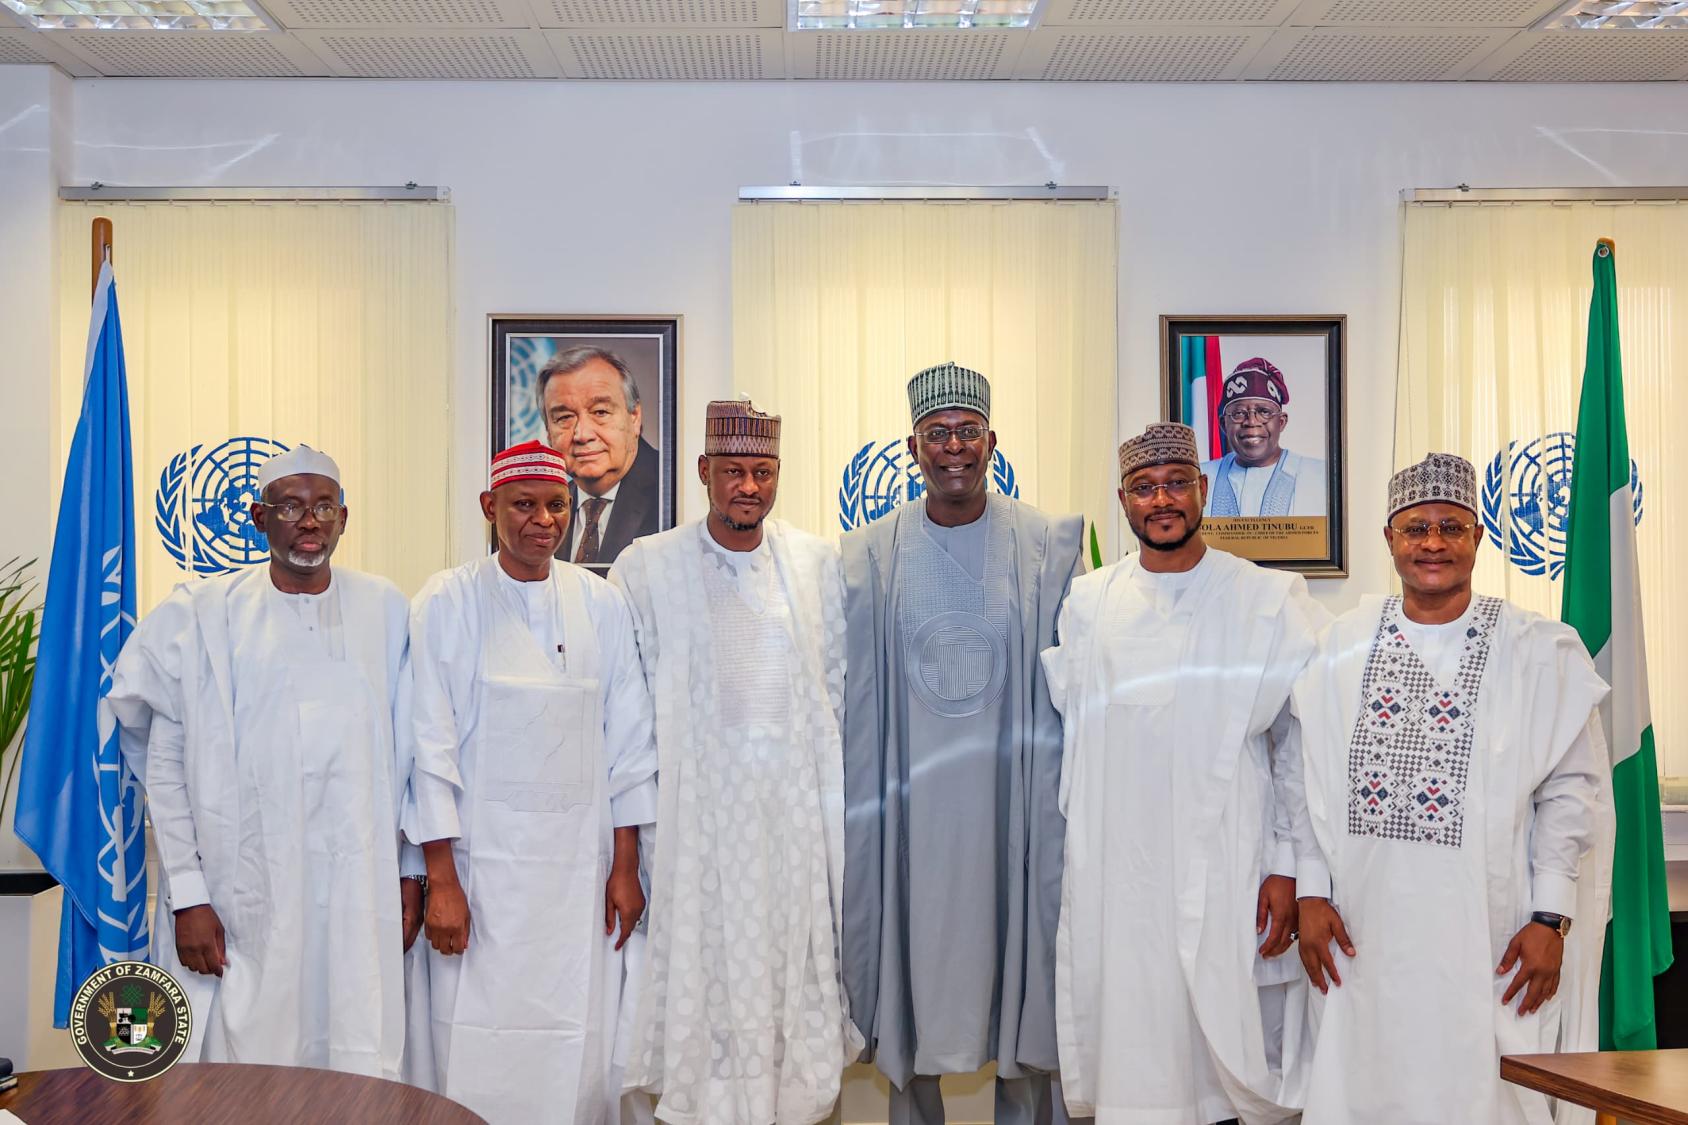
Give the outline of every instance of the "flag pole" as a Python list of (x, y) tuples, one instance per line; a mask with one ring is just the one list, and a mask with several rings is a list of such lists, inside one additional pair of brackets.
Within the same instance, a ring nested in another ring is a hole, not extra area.
[(113, 228), (111, 220), (105, 217), (96, 217), (92, 223), (92, 270), (91, 293), (97, 290), (100, 272), (103, 264), (112, 256)]

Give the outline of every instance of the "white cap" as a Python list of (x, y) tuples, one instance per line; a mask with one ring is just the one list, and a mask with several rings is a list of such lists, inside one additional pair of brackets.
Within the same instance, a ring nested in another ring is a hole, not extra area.
[(340, 471), (335, 461), (328, 455), (301, 443), (286, 452), (272, 457), (262, 465), (257, 474), (257, 484), (260, 494), (276, 480), (295, 475), (320, 475), (341, 484)]

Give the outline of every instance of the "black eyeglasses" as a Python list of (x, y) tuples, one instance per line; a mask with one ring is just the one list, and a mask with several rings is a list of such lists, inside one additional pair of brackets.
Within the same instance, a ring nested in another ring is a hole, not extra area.
[(263, 503), (262, 506), (272, 511), (280, 521), (287, 523), (295, 523), (300, 521), (308, 509), (319, 523), (329, 523), (337, 520), (342, 509), (339, 503), (324, 501), (308, 506), (298, 501), (288, 500), (277, 504)]
[(1139, 502), (1151, 502), (1159, 491), (1165, 490), (1172, 499), (1179, 500), (1185, 498), (1197, 483), (1198, 478), (1192, 479), (1177, 479), (1158, 484), (1150, 483), (1141, 483), (1125, 488), (1125, 492)]
[(942, 445), (947, 443), (952, 435), (965, 443), (978, 441), (988, 432), (987, 427), (979, 424), (967, 424), (959, 427), (934, 426), (924, 431), (919, 432), (919, 436), (924, 443), (931, 445)]

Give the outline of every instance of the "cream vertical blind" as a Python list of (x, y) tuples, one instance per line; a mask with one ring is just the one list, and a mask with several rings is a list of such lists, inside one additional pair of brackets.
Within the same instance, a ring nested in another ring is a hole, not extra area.
[(760, 407), (782, 415), (782, 479), (777, 514), (812, 532), (835, 538), (845, 529), (847, 501), (894, 485), (858, 455), (871, 444), (894, 455), (911, 429), (905, 387), (915, 370), (950, 360), (983, 372), (992, 382), (992, 426), (1020, 497), (1052, 513), (1079, 513), (1101, 525), (1103, 544), (1112, 544), (1116, 498), (1117, 209), (1113, 202), (740, 203), (733, 214), (733, 367), (737, 389), (750, 394)]
[(409, 594), (450, 561), (448, 476), (450, 448), (453, 216), (448, 203), (340, 202), (197, 202), (62, 204), (60, 237), (61, 341), (57, 391), (59, 454), (62, 458), (78, 411), (89, 301), (88, 225), (97, 214), (112, 219), (116, 281), (127, 364), (137, 497), (137, 537), (143, 614), (190, 574), (169, 549), (207, 570), (253, 557), (240, 481), (278, 446), (307, 443), (331, 454), (341, 467), (350, 517), (335, 563), (387, 576)]
[(1501, 532), (1480, 551), (1475, 586), (1557, 619), (1563, 591), (1559, 578), (1572, 444), (1562, 437), (1574, 432), (1584, 363), (1593, 253), (1598, 237), (1614, 238), (1629, 446), (1642, 489), (1642, 515), (1637, 528), (1653, 720), (1662, 775), (1688, 777), (1688, 697), (1677, 687), (1688, 670), (1688, 595), (1675, 577), (1688, 557), (1688, 520), (1682, 516), (1688, 449), (1680, 431), (1688, 418), (1688, 393), (1679, 376), (1688, 371), (1688, 335), (1677, 321), (1688, 312), (1688, 203), (1408, 204), (1406, 208), (1395, 464), (1400, 468), (1434, 449), (1459, 453), (1477, 464), (1486, 522)]

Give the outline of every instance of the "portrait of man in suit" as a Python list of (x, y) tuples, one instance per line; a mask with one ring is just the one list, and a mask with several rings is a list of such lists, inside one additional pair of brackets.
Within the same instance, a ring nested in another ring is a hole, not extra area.
[(660, 531), (660, 456), (642, 435), (644, 409), (638, 384), (624, 360), (604, 346), (582, 345), (559, 350), (540, 370), (534, 383), (547, 444), (562, 455), (571, 477), (571, 522), (556, 557), (603, 571), (634, 538)]

